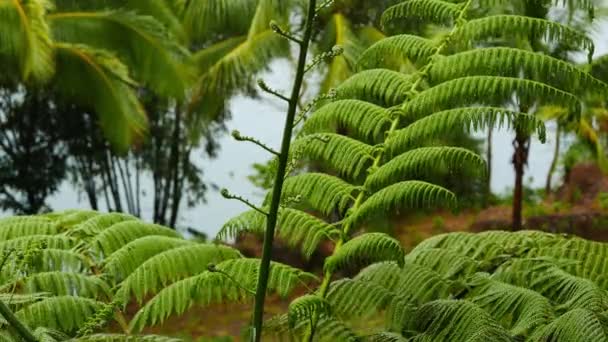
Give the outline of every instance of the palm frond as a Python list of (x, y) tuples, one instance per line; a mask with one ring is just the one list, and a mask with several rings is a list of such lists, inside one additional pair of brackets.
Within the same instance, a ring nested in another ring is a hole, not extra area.
[(545, 123), (534, 115), (526, 114), (495, 107), (468, 107), (464, 108), (450, 109), (432, 114), (414, 122), (406, 127), (395, 132), (387, 138), (386, 146), (392, 155), (400, 154), (414, 147), (419, 147), (421, 142), (441, 138), (458, 128), (470, 133), (492, 127), (503, 127), (515, 129), (532, 134), (536, 133), (541, 141), (545, 141), (546, 137)]
[[(77, 103), (84, 106), (90, 106), (98, 116), (101, 127), (107, 139), (117, 148), (125, 150), (139, 136), (147, 129), (147, 118), (132, 86), (133, 82), (129, 77), (128, 70), (124, 64), (114, 56), (102, 50), (93, 49), (87, 46), (62, 43), (56, 43), (55, 47), (56, 51), (57, 75), (62, 75), (54, 78), (54, 83), (60, 93)], [(88, 87), (81, 87), (85, 83)]]
[(454, 194), (445, 188), (425, 182), (419, 181), (404, 181), (389, 186), (375, 193), (366, 200), (348, 219), (353, 224), (356, 226), (369, 219), (378, 215), (390, 213), (397, 213), (402, 210), (433, 207), (440, 205), (455, 206), (456, 202), (456, 198)]
[[(340, 178), (320, 173), (306, 173), (297, 176), (289, 177), (285, 180), (282, 195), (282, 200), (287, 200), (290, 198), (296, 198), (310, 205), (315, 209), (328, 216), (336, 210), (343, 212), (353, 200), (353, 193), (356, 191), (357, 187), (344, 181)], [(269, 202), (271, 194), (266, 198)]]
[(354, 238), (335, 251), (334, 254), (325, 260), (324, 270), (331, 273), (349, 268), (356, 267), (366, 266), (375, 262), (392, 261), (402, 264), (403, 262), (404, 252), (399, 242), (385, 233), (367, 233)]
[(404, 153), (394, 158), (373, 172), (366, 180), (366, 186), (372, 191), (380, 189), (400, 181), (411, 179), (418, 179), (422, 180), (426, 176), (444, 172), (448, 173), (465, 168), (469, 168), (479, 172), (484, 176), (487, 170), (485, 160), (475, 153), (467, 149), (456, 147), (422, 147)]
[(370, 69), (384, 67), (395, 62), (400, 64), (406, 61), (409, 61), (418, 65), (423, 65), (427, 63), (429, 58), (435, 53), (437, 47), (434, 41), (413, 35), (402, 34), (386, 38), (379, 41), (364, 51), (358, 61), (357, 64), (360, 69)]
[(215, 0), (211, 1), (189, 1), (184, 9), (183, 18), (184, 25), (189, 36), (194, 42), (203, 41), (211, 34), (229, 33), (236, 34), (242, 33), (248, 31), (256, 10), (257, 1), (247, 0)]
[(356, 99), (369, 102), (384, 107), (390, 107), (400, 105), (406, 100), (413, 83), (412, 77), (398, 72), (386, 69), (370, 69), (358, 73), (349, 78), (336, 89), (338, 99)]
[(17, 77), (25, 81), (29, 80), (43, 82), (51, 78), (54, 72), (53, 53), (53, 48), (49, 30), (45, 17), (48, 10), (52, 7), (52, 2), (45, 0), (34, 0), (30, 1), (3, 1), (0, 5), (0, 32), (4, 32), (0, 36), (0, 56), (4, 60), (9, 62), (8, 71), (11, 66), (19, 70)]
[(43, 327), (58, 330), (65, 333), (70, 333), (75, 331), (87, 321), (103, 304), (94, 300), (82, 297), (66, 296), (58, 296), (48, 298), (30, 305), (16, 312), (16, 316), (23, 322), (31, 327)]
[(292, 144), (291, 152), (294, 156), (321, 162), (324, 166), (328, 167), (332, 170), (337, 171), (341, 177), (350, 180), (355, 180), (373, 163), (374, 157), (373, 158), (374, 147), (342, 135), (330, 133), (320, 133), (316, 134), (311, 134), (295, 140)]
[(172, 237), (158, 236), (154, 235), (152, 236), (145, 236), (132, 241), (125, 245), (105, 259), (103, 263), (103, 271), (105, 276), (109, 276), (115, 283), (121, 282), (140, 266), (144, 262), (154, 256), (162, 252), (194, 243), (187, 240)]
[(121, 283), (118, 291), (116, 297), (124, 300), (124, 304), (133, 295), (138, 303), (142, 303), (147, 294), (157, 292), (166, 286), (176, 281), (198, 274), (207, 270), (209, 264), (214, 264), (226, 260), (241, 257), (240, 253), (236, 250), (226, 246), (210, 244), (193, 244), (167, 250), (148, 259), (137, 268)]
[(389, 117), (389, 112), (385, 109), (367, 102), (356, 100), (340, 100), (325, 105), (318, 109), (305, 123), (303, 127), (302, 132), (306, 134), (321, 133), (331, 133), (346, 129), (350, 136), (372, 144), (380, 141), (384, 139), (383, 132), (387, 130), (391, 123)]
[[(152, 89), (159, 94), (180, 99), (185, 96), (187, 85), (187, 77), (186, 63), (189, 54), (186, 49), (177, 44), (175, 38), (170, 35), (163, 25), (152, 17), (138, 15), (132, 12), (118, 11), (97, 11), (93, 12), (61, 12), (48, 15), (54, 39), (75, 44), (85, 44), (89, 46), (114, 52), (121, 60), (127, 64), (134, 77)], [(121, 39), (112, 39), (112, 37), (121, 37)]]

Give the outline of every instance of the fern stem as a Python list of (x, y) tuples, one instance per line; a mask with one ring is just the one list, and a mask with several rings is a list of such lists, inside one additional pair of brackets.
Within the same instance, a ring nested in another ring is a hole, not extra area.
[(309, 0), (306, 16), (306, 21), (303, 39), (298, 43), (300, 48), (296, 73), (293, 87), (286, 118), (280, 154), (273, 192), (265, 230), (260, 270), (257, 285), (255, 300), (253, 320), (253, 331), (252, 340), (256, 342), (261, 341), (264, 310), (264, 304), (270, 271), (270, 264), (272, 256), (272, 248), (283, 186), (288, 163), (289, 153), (293, 131), (293, 126), (297, 111), (299, 99), (303, 82), (310, 41), (312, 36), (314, 19), (316, 14), (316, 0)]
[(26, 342), (36, 342), (37, 340), (29, 328), (24, 325), (15, 315), (4, 301), (0, 300), (0, 313), (16, 331)]
[[(433, 61), (446, 47), (449, 41), (458, 31), (461, 25), (465, 20), (466, 13), (473, 0), (468, 0), (463, 4), (461, 12), (455, 22), (456, 23), (454, 27), (444, 40), (437, 48), (434, 53), (429, 59), (429, 63), (420, 69), (417, 73), (417, 78), (410, 88), (409, 92), (415, 92), (427, 74), (428, 70), (432, 67)], [(318, 292), (321, 299), (326, 297), (333, 274), (329, 271), (326, 271)], [(344, 226), (341, 236), (334, 249), (333, 254), (339, 251), (342, 246), (348, 241), (348, 237), (352, 226), (348, 221)], [(365, 191), (361, 191), (355, 201), (349, 212), (351, 214), (358, 209), (363, 204), (365, 196)], [(393, 121), (387, 133), (387, 137), (391, 135), (399, 128), (400, 122), (400, 116), (397, 116)], [(311, 326), (310, 333), (305, 337), (304, 341), (313, 341), (318, 317), (315, 317)], [(384, 151), (379, 152), (369, 170), (373, 170), (380, 166), (384, 156)]]

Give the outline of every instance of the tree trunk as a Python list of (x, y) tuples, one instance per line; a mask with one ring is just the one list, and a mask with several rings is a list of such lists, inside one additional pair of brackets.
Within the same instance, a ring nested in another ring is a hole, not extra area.
[(522, 217), (524, 184), (523, 183), (524, 179), (525, 167), (527, 164), (528, 155), (530, 144), (530, 137), (518, 130), (515, 140), (513, 141), (514, 153), (512, 162), (514, 166), (515, 176), (514, 192), (513, 197), (512, 220), (512, 230), (517, 231), (522, 229), (523, 223)]
[(169, 225), (173, 228), (175, 228), (176, 221), (179, 208), (179, 204), (181, 197), (179, 193), (181, 191), (179, 186), (181, 158), (180, 157), (181, 149), (180, 151), (181, 139), (181, 122), (182, 116), (180, 104), (176, 104), (175, 109), (175, 117), (174, 128), (171, 145), (171, 156), (169, 168), (170, 172), (167, 176), (166, 191), (167, 203), (171, 198), (171, 207)]
[(487, 141), (486, 156), (487, 168), (486, 191), (483, 201), (483, 205), (486, 209), (490, 204), (492, 193), (491, 187), (492, 175), (492, 159), (493, 157), (492, 152), (493, 130), (492, 125), (488, 130)]
[(558, 121), (557, 126), (556, 137), (554, 153), (552, 162), (547, 176), (545, 188), (545, 196), (549, 196), (551, 192), (553, 175), (555, 172), (559, 158), (560, 151), (561, 133), (561, 127)]

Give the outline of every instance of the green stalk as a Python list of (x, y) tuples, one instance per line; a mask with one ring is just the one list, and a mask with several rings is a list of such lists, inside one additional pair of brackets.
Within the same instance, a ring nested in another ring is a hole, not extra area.
[(15, 315), (8, 306), (7, 304), (0, 300), (0, 313), (6, 320), (26, 342), (37, 342), (37, 340), (33, 334)]
[(316, 0), (309, 0), (304, 35), (302, 40), (298, 42), (300, 49), (295, 79), (287, 113), (278, 165), (272, 197), (266, 224), (260, 269), (256, 291), (253, 322), (253, 341), (258, 342), (261, 340), (265, 299), (270, 271), (270, 265), (272, 254), (272, 249), (278, 213), (288, 160), (290, 146), (293, 132), (293, 128), (305, 72), (307, 56), (313, 29), (313, 25), (316, 9)]
[[(429, 60), (431, 61), (416, 73), (420, 76), (411, 87), (409, 92), (415, 92), (427, 73), (427, 71), (431, 68), (434, 57), (439, 56), (446, 47), (451, 37), (458, 31), (461, 22), (465, 19), (465, 15), (473, 0), (468, 0), (463, 6), (459, 16), (456, 20), (456, 25), (450, 34), (445, 39), (442, 44), (438, 46), (433, 55)], [(320, 297), (325, 298), (329, 289), (330, 282), (333, 275), (332, 272), (325, 272), (323, 280), (318, 292)], [(334, 254), (347, 242), (350, 230), (352, 227), (350, 223), (346, 223), (343, 228), (343, 235), (342, 233), (340, 239), (336, 244), (333, 254)], [(352, 207), (351, 213), (357, 211), (362, 204), (364, 203), (365, 191), (361, 191), (358, 195)], [(388, 137), (399, 128), (400, 120), (399, 116), (393, 120), (390, 128), (387, 133)], [(380, 166), (381, 163), (384, 156), (384, 151), (381, 151), (376, 157), (372, 166), (370, 169), (375, 169)], [(309, 342), (313, 341), (314, 337), (317, 320), (315, 316), (309, 335), (304, 340)]]

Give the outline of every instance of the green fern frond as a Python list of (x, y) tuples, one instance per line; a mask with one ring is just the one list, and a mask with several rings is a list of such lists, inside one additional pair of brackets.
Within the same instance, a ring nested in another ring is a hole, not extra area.
[(346, 243), (325, 261), (324, 270), (331, 273), (348, 268), (366, 266), (375, 262), (390, 261), (395, 261), (401, 265), (403, 262), (404, 252), (399, 242), (385, 233), (367, 233), (354, 238)]
[(535, 104), (555, 104), (560, 105), (568, 109), (570, 118), (579, 117), (581, 112), (581, 102), (576, 96), (545, 84), (538, 82), (519, 78), (492, 76), (472, 76), (455, 79), (445, 82), (423, 91), (403, 106), (404, 115), (412, 121), (426, 116), (438, 111), (471, 104), (502, 105), (511, 100), (516, 96), (520, 104), (531, 106)]
[(335, 319), (331, 317), (321, 317), (317, 323), (316, 328), (316, 333), (319, 342), (331, 342), (335, 341), (354, 342), (358, 342), (360, 338), (353, 330), (340, 320)]
[(317, 295), (312, 294), (308, 294), (297, 298), (290, 303), (288, 310), (288, 323), (290, 328), (294, 328), (299, 321), (308, 321), (313, 320), (315, 316), (331, 316), (331, 306), (325, 299)]
[(53, 222), (49, 220), (30, 216), (27, 216), (16, 219), (11, 219), (11, 218), (0, 221), (0, 241), (8, 240), (18, 238), (22, 238), (26, 236), (37, 235), (53, 235), (58, 233), (57, 225)]
[(321, 162), (325, 166), (336, 171), (343, 177), (350, 180), (356, 180), (374, 161), (373, 155), (374, 147), (342, 135), (330, 133), (320, 133), (318, 134), (311, 134), (295, 140), (292, 144), (292, 152), (297, 156)]
[(476, 305), (470, 302), (462, 300), (441, 300), (430, 302), (420, 307), (416, 314), (409, 317), (405, 330), (420, 332), (414, 336), (414, 340), (419, 341), (467, 341), (472, 342), (495, 341), (497, 342), (502, 341), (506, 342), (513, 341), (508, 331), (503, 328), (485, 311)]
[(427, 63), (429, 58), (435, 53), (437, 47), (433, 41), (418, 36), (403, 34), (405, 35), (398, 35), (386, 38), (379, 41), (364, 51), (358, 61), (357, 64), (360, 69), (371, 69), (385, 66), (388, 61), (396, 60), (399, 61), (410, 61), (419, 65), (423, 65)]
[(168, 250), (186, 245), (194, 243), (187, 240), (170, 237), (160, 236), (146, 236), (130, 242), (112, 254), (103, 261), (103, 271), (105, 276), (109, 276), (116, 283), (122, 281), (140, 266), (143, 262), (160, 253)]
[(545, 37), (552, 42), (566, 42), (571, 45), (578, 47), (582, 50), (587, 50), (590, 57), (594, 52), (594, 42), (583, 32), (578, 31), (570, 27), (557, 22), (544, 19), (517, 15), (504, 15), (500, 14), (471, 20), (465, 23), (455, 34), (451, 41), (456, 43), (460, 42), (479, 41), (487, 41), (488, 38), (510, 36), (522, 37), (526, 38), (532, 36), (541, 37)]
[(129, 214), (119, 213), (109, 213), (95, 216), (75, 226), (67, 232), (69, 233), (67, 234), (77, 236), (81, 238), (85, 238), (97, 235), (107, 228), (108, 228), (115, 224), (122, 222), (136, 219), (137, 218)]
[(102, 297), (107, 299), (110, 295), (110, 290), (108, 285), (103, 280), (96, 276), (89, 276), (81, 273), (55, 271), (51, 272), (42, 272), (31, 275), (20, 281), (24, 283), (24, 288), (28, 293), (45, 292), (53, 294), (57, 296), (75, 296), (93, 298), (97, 298)]
[(470, 283), (475, 287), (468, 295), (469, 300), (486, 310), (490, 315), (510, 331), (513, 336), (528, 336), (538, 328), (544, 326), (553, 320), (555, 315), (551, 302), (540, 294), (534, 291), (520, 287), (493, 280), (486, 275), (478, 274), (474, 278)]
[(370, 69), (358, 73), (349, 78), (340, 85), (337, 89), (337, 99), (356, 99), (369, 102), (384, 107), (390, 107), (400, 105), (406, 100), (413, 83), (412, 77), (398, 72), (386, 69)]
[[(113, 51), (124, 61), (137, 79), (143, 82), (159, 94), (180, 99), (184, 97), (187, 86), (187, 76), (185, 64), (189, 54), (185, 49), (180, 46), (163, 25), (152, 17), (139, 15), (131, 12), (119, 11), (96, 11), (92, 12), (60, 12), (51, 14), (47, 18), (51, 26), (54, 38), (61, 41), (73, 43), (85, 44), (98, 48)], [(121, 37), (121, 39), (111, 39), (111, 37)]]
[(16, 312), (16, 316), (23, 322), (31, 327), (44, 327), (61, 331), (65, 333), (70, 333), (74, 332), (99, 310), (104, 304), (88, 298), (69, 296), (58, 296), (48, 298), (30, 305)]
[(0, 301), (13, 308), (17, 308), (22, 306), (26, 306), (30, 304), (34, 303), (49, 297), (49, 293), (29, 293), (25, 294), (13, 293), (0, 293)]
[[(329, 224), (322, 220), (302, 211), (289, 208), (279, 208), (276, 235), (287, 242), (288, 245), (292, 247), (301, 246), (301, 252), (306, 258), (310, 258), (322, 241), (332, 238), (339, 234), (339, 230), (334, 226)], [(264, 215), (255, 210), (250, 210), (226, 222), (216, 237), (220, 240), (237, 237), (241, 232), (252, 232), (260, 235), (265, 229), (266, 225), (266, 219)]]
[[(256, 259), (234, 259), (222, 262), (213, 267), (214, 271), (206, 271), (196, 276), (187, 278), (174, 283), (164, 288), (139, 311), (130, 323), (131, 331), (140, 331), (145, 326), (152, 325), (162, 322), (173, 313), (181, 314), (196, 304), (205, 305), (227, 301), (239, 301), (249, 298), (257, 282), (257, 278), (260, 261)], [(285, 297), (297, 286), (315, 279), (314, 275), (307, 273), (286, 265), (272, 262), (270, 268), (270, 276), (267, 290), (276, 292), (280, 295)]]
[(548, 84), (561, 90), (580, 95), (591, 93), (597, 93), (602, 94), (608, 92), (608, 85), (572, 64), (550, 56), (525, 50), (505, 47), (491, 47), (489, 48), (480, 48), (437, 59), (432, 65), (428, 73), (428, 79), (430, 83), (437, 84), (464, 76), (487, 75), (514, 77), (521, 75), (525, 78)]
[(448, 190), (440, 186), (425, 182), (419, 181), (404, 181), (389, 186), (375, 193), (366, 200), (348, 219), (353, 224), (356, 226), (369, 219), (378, 215), (390, 213), (397, 213), (402, 210), (433, 207), (440, 205), (455, 206), (456, 202), (456, 198), (454, 194)]
[(61, 231), (69, 230), (70, 228), (86, 221), (95, 217), (102, 215), (100, 212), (92, 210), (67, 210), (62, 212), (56, 213), (55, 212), (56, 216), (53, 220)]
[(2, 272), (0, 272), (0, 282), (13, 281), (15, 277), (20, 278), (24, 272), (31, 274), (43, 272), (52, 272), (56, 271), (71, 272), (81, 272), (87, 269), (89, 265), (86, 257), (79, 253), (72, 250), (52, 249), (29, 250), (25, 253), (30, 253), (31, 257), (25, 264), (18, 254), (13, 253), (5, 263)]
[(468, 168), (479, 172), (480, 174), (485, 175), (487, 169), (485, 160), (475, 153), (467, 149), (456, 147), (423, 147), (406, 152), (396, 157), (373, 172), (366, 180), (365, 185), (372, 191), (380, 189), (400, 181), (411, 179), (424, 179), (425, 176), (443, 172), (450, 173), (457, 170)]
[(151, 235), (162, 236), (177, 238), (181, 237), (179, 233), (172, 229), (159, 225), (146, 223), (136, 220), (131, 220), (115, 224), (99, 233), (90, 243), (89, 245), (96, 249), (102, 256), (107, 257), (130, 242), (142, 237)]
[(302, 130), (303, 134), (324, 133), (333, 133), (343, 129), (348, 131), (349, 135), (359, 140), (373, 144), (379, 142), (384, 139), (383, 133), (387, 130), (391, 123), (388, 112), (386, 109), (367, 102), (356, 100), (340, 100), (325, 105), (316, 111), (305, 123)]
[[(282, 194), (282, 199), (295, 198), (299, 197), (301, 201), (306, 203), (325, 215), (330, 215), (336, 210), (343, 212), (353, 200), (353, 194), (357, 189), (357, 187), (344, 181), (340, 178), (320, 173), (307, 173), (296, 176), (288, 177), (285, 181)], [(267, 204), (270, 200), (270, 193), (266, 200)]]
[(69, 249), (77, 245), (77, 240), (68, 236), (62, 235), (26, 235), (21, 237), (17, 237), (9, 240), (0, 241), (0, 250), (8, 250), (12, 249), (17, 250), (24, 250), (31, 246), (45, 246), (46, 248), (61, 249)]
[(64, 341), (69, 339), (69, 336), (59, 331), (51, 329), (44, 327), (41, 327), (34, 329), (33, 334), (39, 342), (51, 342)]
[(395, 26), (400, 27), (395, 23), (411, 20), (436, 23), (439, 24), (451, 24), (458, 16), (460, 12), (460, 6), (456, 4), (445, 1), (437, 0), (407, 0), (388, 8), (383, 14), (381, 20), (381, 25), (385, 30), (390, 27)]
[(326, 297), (334, 316), (347, 320), (359, 318), (367, 318), (383, 310), (388, 304), (395, 294), (378, 284), (369, 282), (346, 279), (342, 279), (331, 283)]
[(398, 130), (388, 137), (385, 145), (392, 155), (402, 153), (414, 147), (419, 147), (422, 141), (428, 141), (441, 138), (457, 129), (462, 129), (466, 132), (476, 132), (491, 127), (504, 127), (517, 129), (532, 134), (536, 133), (541, 141), (546, 141), (546, 129), (543, 121), (534, 115), (526, 114), (493, 107), (469, 107), (463, 108), (451, 109), (435, 113), (416, 121), (403, 129)]
[(538, 341), (570, 341), (574, 342), (595, 341), (604, 341), (608, 340), (608, 335), (606, 332), (606, 323), (605, 319), (600, 318), (598, 314), (583, 308), (571, 310), (537, 331), (531, 338), (531, 340)]
[(75, 338), (68, 341), (75, 342), (180, 342), (184, 340), (178, 339), (178, 338), (147, 334), (145, 335), (132, 335), (110, 334), (96, 334)]
[(382, 332), (380, 333), (374, 334), (367, 336), (363, 340), (363, 341), (368, 342), (405, 342), (409, 341), (409, 340), (401, 335), (396, 333), (386, 332)]
[(124, 300), (125, 305), (132, 294), (134, 295), (137, 302), (141, 304), (147, 294), (156, 292), (165, 286), (181, 279), (187, 278), (205, 271), (210, 263), (217, 263), (228, 259), (237, 258), (241, 256), (238, 251), (227, 246), (208, 244), (193, 244), (167, 250), (148, 259), (138, 267), (121, 283), (118, 291), (116, 297)]
[(439, 274), (446, 279), (453, 279), (470, 275), (478, 271), (478, 261), (448, 249), (423, 249), (413, 251), (406, 256), (405, 259), (406, 263), (416, 264), (430, 269)]

